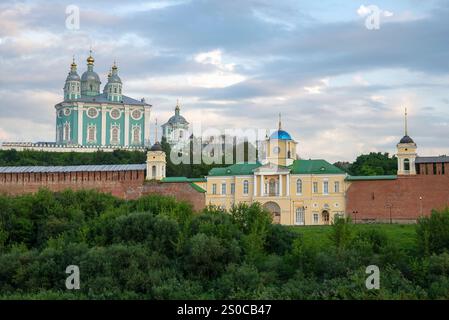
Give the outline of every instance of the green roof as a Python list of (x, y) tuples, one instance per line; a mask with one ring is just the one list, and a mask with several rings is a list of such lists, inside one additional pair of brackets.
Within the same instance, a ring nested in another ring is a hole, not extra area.
[(209, 171), (209, 176), (224, 176), (245, 175), (251, 175), (253, 174), (253, 170), (261, 166), (262, 165), (258, 162), (256, 163), (241, 163), (230, 165), (232, 166), (224, 167), (214, 168)]
[(161, 180), (163, 182), (206, 182), (206, 179), (204, 178), (196, 178), (178, 177), (166, 177)]
[(378, 175), (376, 176), (350, 176), (346, 177), (346, 180), (349, 181), (362, 181), (381, 180), (396, 180), (398, 176), (394, 175)]
[(202, 193), (206, 193), (206, 190), (205, 190), (196, 184), (192, 182), (189, 184), (197, 191)]
[[(295, 160), (291, 166), (288, 167), (278, 166), (281, 167), (290, 169), (292, 174), (345, 174), (345, 172), (337, 167), (322, 159), (316, 160)], [(225, 167), (214, 168), (209, 171), (209, 176), (224, 176), (247, 175), (253, 175), (253, 170), (263, 165), (259, 163), (240, 163)]]
[(299, 159), (301, 160), (295, 160), (290, 167), (292, 174), (344, 174), (345, 172), (337, 167), (322, 159), (310, 160), (305, 160)]

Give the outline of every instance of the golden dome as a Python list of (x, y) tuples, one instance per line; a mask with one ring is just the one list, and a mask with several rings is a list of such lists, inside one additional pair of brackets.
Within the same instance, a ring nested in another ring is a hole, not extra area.
[(93, 64), (94, 62), (94, 58), (90, 55), (87, 59), (87, 63), (89, 64)]

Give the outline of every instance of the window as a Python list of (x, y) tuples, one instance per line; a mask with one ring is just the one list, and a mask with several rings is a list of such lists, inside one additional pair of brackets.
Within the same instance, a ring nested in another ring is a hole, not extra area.
[(433, 163), (433, 174), (436, 175), (437, 173), (437, 164), (435, 163)]
[(404, 171), (409, 171), (410, 169), (410, 160), (408, 159), (404, 159)]
[(318, 213), (314, 213), (313, 216), (313, 222), (314, 224), (318, 224), (319, 222), (319, 215)]
[(114, 87), (114, 93), (117, 93), (117, 89), (118, 88)]
[(87, 112), (87, 115), (91, 118), (96, 118), (98, 114), (98, 112), (96, 108), (89, 108)]
[(156, 167), (154, 164), (152, 167), (152, 176), (153, 178), (156, 177)]
[(134, 120), (138, 120), (140, 119), (142, 115), (141, 111), (140, 111), (136, 109), (132, 111), (131, 115)]
[(63, 138), (64, 141), (69, 141), (70, 139), (70, 123), (66, 122), (64, 125)]
[(304, 225), (305, 223), (304, 207), (300, 207), (296, 209), (296, 219), (295, 224), (298, 225)]
[(112, 119), (117, 120), (120, 116), (120, 111), (117, 109), (112, 109), (110, 113), (111, 118), (114, 118)]
[(248, 180), (244, 180), (243, 185), (243, 193), (246, 195), (248, 195), (249, 191), (249, 184)]
[(313, 193), (318, 193), (318, 182), (313, 182)]
[(298, 194), (302, 194), (302, 181), (301, 179), (297, 179), (296, 184), (296, 193)]
[(334, 191), (335, 193), (339, 193), (340, 191), (340, 185), (338, 181), (334, 182)]
[(213, 195), (217, 194), (217, 186), (218, 185), (214, 184), (212, 186), (212, 194), (215, 194)]
[(328, 181), (324, 181), (323, 184), (323, 192), (324, 194), (328, 194), (329, 192), (329, 183)]
[(183, 137), (183, 130), (180, 130), (179, 134), (179, 138), (182, 139)]
[(231, 194), (235, 194), (235, 183), (231, 183), (231, 191), (230, 189), (231, 193)]
[(225, 195), (227, 191), (226, 188), (226, 183), (222, 183), (221, 194)]
[(113, 125), (111, 128), (111, 144), (119, 144), (119, 126), (117, 125)]
[(445, 163), (444, 162), (440, 165), (442, 165), (441, 170), (441, 174), (444, 175), (445, 175)]
[(96, 126), (94, 125), (89, 125), (87, 129), (87, 141), (88, 143), (92, 143), (96, 142)]
[(269, 180), (269, 195), (272, 196), (277, 195), (277, 185), (275, 179), (274, 180), (273, 178)]
[(135, 126), (133, 129), (133, 144), (140, 144), (140, 128), (139, 126)]

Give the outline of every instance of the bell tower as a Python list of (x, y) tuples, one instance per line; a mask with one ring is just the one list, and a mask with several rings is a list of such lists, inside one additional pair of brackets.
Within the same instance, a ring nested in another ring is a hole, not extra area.
[(405, 108), (404, 128), (405, 133), (404, 136), (397, 145), (397, 150), (398, 168), (397, 175), (416, 175), (416, 169), (415, 162), (417, 155), (416, 150), (417, 152), (417, 146), (413, 139), (408, 135), (407, 112), (407, 108)]
[(157, 119), (155, 129), (156, 132), (155, 137), (155, 141), (156, 141), (147, 153), (147, 162), (146, 160), (147, 167), (146, 180), (161, 180), (166, 177), (166, 155), (162, 148), (161, 144), (157, 140)]
[(297, 142), (292, 139), (289, 133), (282, 129), (281, 119), (281, 115), (279, 114), (278, 130), (272, 133), (270, 137), (266, 141), (266, 148), (265, 146), (266, 158), (262, 162), (263, 164), (270, 163), (281, 166), (287, 166), (291, 165), (296, 158), (296, 152)]

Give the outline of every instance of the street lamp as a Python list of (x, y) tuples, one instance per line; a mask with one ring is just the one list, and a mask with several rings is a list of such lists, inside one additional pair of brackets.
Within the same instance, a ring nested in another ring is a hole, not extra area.
[(422, 196), (419, 197), (420, 203), (420, 215), (422, 218), (423, 214), (423, 206), (422, 202), (423, 198)]
[(353, 211), (352, 212), (354, 216), (354, 224), (356, 224), (357, 219), (357, 215), (358, 211), (355, 210)]

